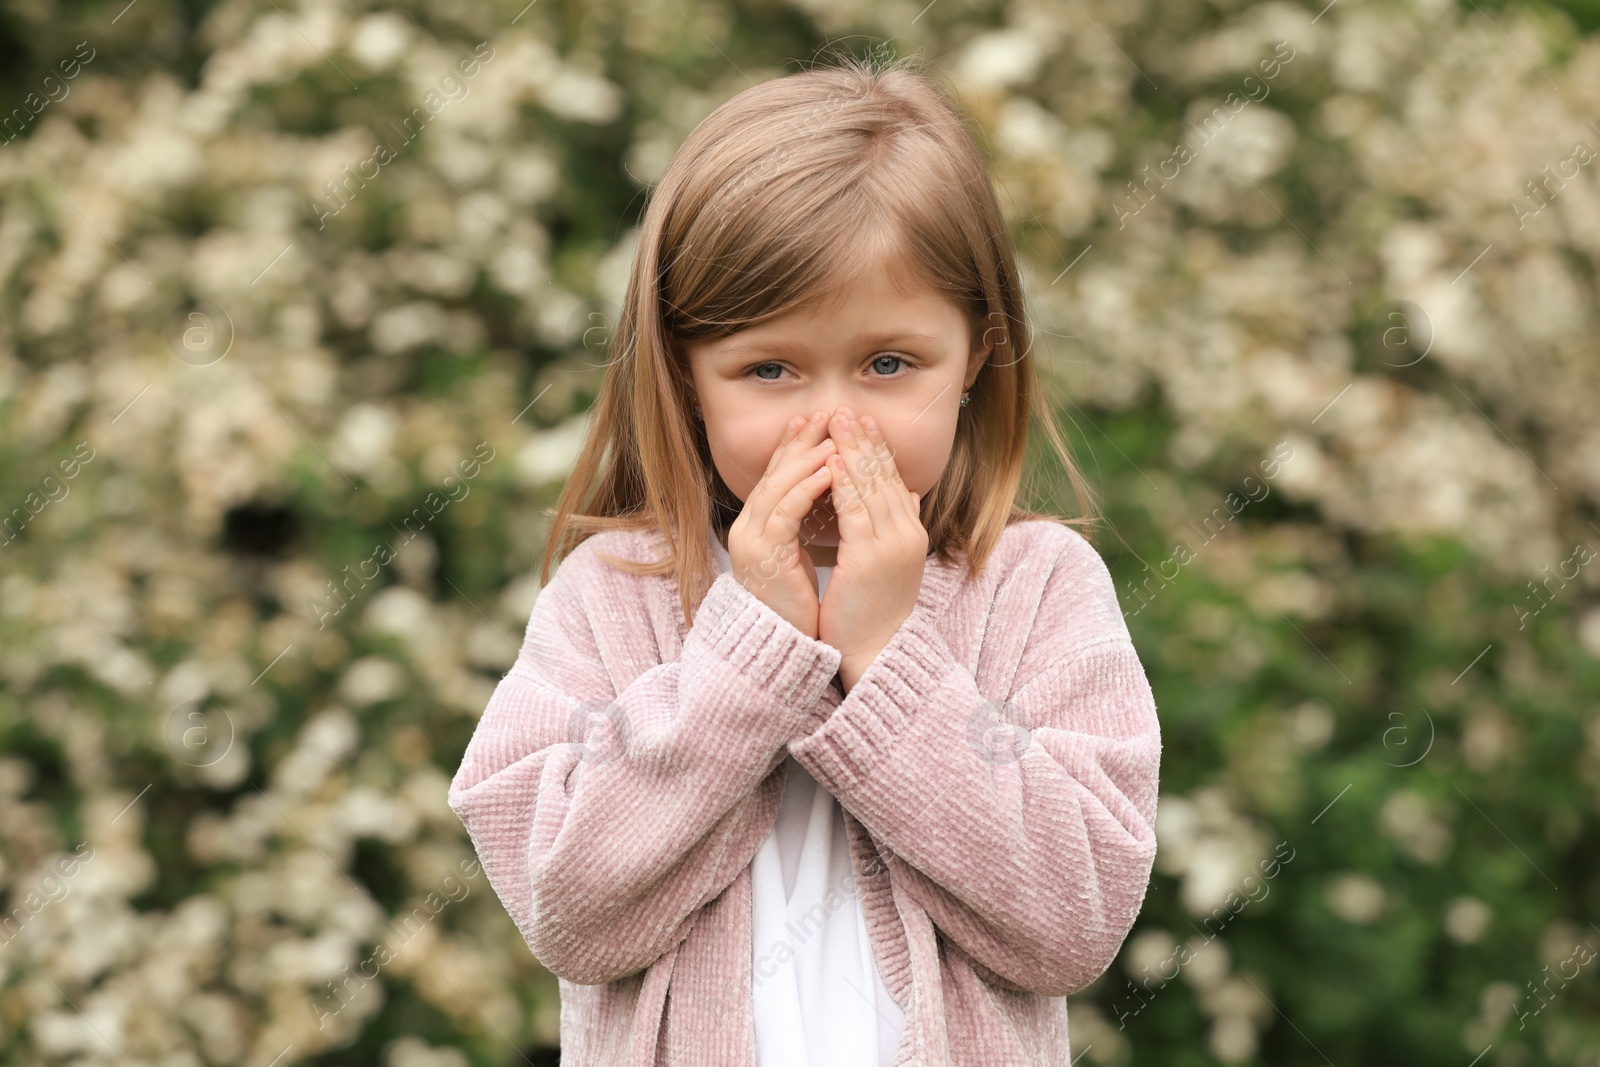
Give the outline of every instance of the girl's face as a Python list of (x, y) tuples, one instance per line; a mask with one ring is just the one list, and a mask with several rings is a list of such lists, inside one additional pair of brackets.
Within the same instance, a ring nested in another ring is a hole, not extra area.
[[(982, 361), (981, 336), (957, 304), (918, 280), (899, 276), (886, 261), (829, 299), (817, 300), (712, 343), (688, 342), (685, 346), (716, 469), (733, 493), (743, 502), (762, 476), (792, 416), (847, 408), (875, 419), (907, 489), (926, 497), (944, 470), (952, 448), (963, 389)], [(822, 547), (839, 545), (837, 520), (829, 492), (820, 495), (800, 532), (800, 541)]]

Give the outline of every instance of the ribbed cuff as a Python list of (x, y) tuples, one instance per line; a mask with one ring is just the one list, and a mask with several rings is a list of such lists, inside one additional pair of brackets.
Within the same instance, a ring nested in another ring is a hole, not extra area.
[(914, 610), (837, 707), (817, 707), (803, 719), (789, 746), (797, 757), (803, 752), (826, 772), (831, 781), (823, 783), (832, 791), (851, 788), (871, 773), (878, 760), (898, 742), (915, 715), (933, 713), (939, 701), (938, 693), (953, 665), (953, 652), (920, 606)]
[(703, 641), (758, 686), (770, 692), (786, 706), (799, 704), (809, 708), (816, 703), (838, 669), (841, 653), (827, 643), (808, 637), (742, 585), (730, 572), (723, 572), (713, 582), (696, 612), (691, 635)]

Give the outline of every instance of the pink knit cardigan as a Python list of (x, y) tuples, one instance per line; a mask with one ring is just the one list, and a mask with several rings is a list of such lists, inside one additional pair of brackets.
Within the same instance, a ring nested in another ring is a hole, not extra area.
[[(914, 611), (845, 698), (831, 684), (841, 652), (800, 632), (726, 572), (718, 576), (687, 623), (671, 576), (633, 576), (604, 564), (597, 552), (646, 561), (666, 552), (658, 531), (593, 534), (564, 559), (536, 599), (517, 660), (495, 689), (448, 792), (494, 888), (537, 960), (559, 978), (563, 1067), (754, 1067), (752, 969), (786, 962), (787, 945), (752, 946), (751, 860), (776, 821), (790, 752), (844, 808), (858, 898), (884, 984), (907, 1013), (893, 1065), (1057, 1066), (1070, 1062), (1066, 999), (1108, 969), (1141, 909), (1154, 859), (1160, 740), (1155, 704), (1102, 557), (1072, 528), (1042, 518), (1008, 526), (979, 581), (930, 556)], [(791, 929), (797, 939), (816, 934), (817, 923)]]

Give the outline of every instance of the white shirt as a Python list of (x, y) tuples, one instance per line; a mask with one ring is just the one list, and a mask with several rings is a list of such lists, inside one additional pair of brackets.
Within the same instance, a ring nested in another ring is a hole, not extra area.
[[(790, 754), (784, 793), (774, 826), (752, 861), (753, 901), (753, 995), (758, 1067), (888, 1067), (904, 1022), (904, 1012), (889, 994), (876, 965), (854, 881), (842, 808)], [(712, 529), (712, 549), (720, 572), (731, 570), (731, 560)], [(818, 567), (819, 596), (825, 592), (832, 567)]]

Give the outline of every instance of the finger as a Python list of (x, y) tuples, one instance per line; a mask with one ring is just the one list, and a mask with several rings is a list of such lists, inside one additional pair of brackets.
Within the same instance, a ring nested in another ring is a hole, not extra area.
[(800, 416), (794, 416), (787, 422), (783, 433), (769, 460), (767, 471), (772, 471), (782, 460), (786, 448), (799, 436), (803, 433), (807, 425), (805, 419)]
[(826, 414), (820, 411), (804, 415), (793, 416), (786, 424), (784, 432), (769, 461), (768, 472), (785, 462), (786, 454), (798, 448), (802, 449), (814, 444), (826, 435)]
[(904, 484), (895, 462), (893, 449), (888, 445), (876, 423), (870, 416), (864, 416), (859, 420), (860, 432), (859, 439), (863, 449), (873, 456), (877, 464), (876, 471), (880, 473), (880, 480), (904, 488)]
[(795, 482), (809, 476), (819, 468), (825, 466), (829, 457), (837, 453), (837, 446), (830, 438), (814, 443), (810, 448), (795, 453), (785, 460), (774, 475), (774, 481), (784, 487), (779, 495)]
[(805, 414), (806, 422), (802, 431), (813, 440), (820, 440), (827, 436), (828, 412), (821, 409)]
[(763, 542), (791, 542), (797, 537), (798, 521), (790, 522), (790, 513), (778, 510), (797, 486), (805, 491), (801, 519), (810, 511), (811, 504), (828, 486), (831, 478), (822, 478), (821, 482), (811, 483), (820, 470), (827, 470), (827, 458), (836, 452), (834, 442), (823, 440), (804, 452), (785, 459), (750, 492), (750, 499), (746, 503), (754, 529), (759, 531)]
[(875, 420), (870, 416), (862, 416), (859, 421), (869, 450), (875, 460), (880, 473), (879, 484), (883, 491), (888, 514), (898, 519), (909, 520), (916, 515), (911, 493), (906, 486), (894, 460), (894, 452), (883, 436)]
[(801, 521), (800, 535), (806, 542), (814, 542), (827, 529), (830, 516), (835, 515), (831, 490), (836, 481), (835, 475), (828, 460), (837, 455), (837, 448), (830, 440), (825, 442), (829, 447), (821, 452), (819, 462), (822, 468), (829, 472), (829, 479), (826, 488), (814, 498), (809, 509)]
[(819, 468), (790, 487), (774, 506), (767, 527), (775, 539), (787, 544), (795, 539), (805, 518), (812, 512), (815, 500), (832, 485), (833, 471), (825, 462)]
[(784, 441), (775, 451), (766, 470), (746, 501), (746, 506), (753, 528), (765, 532), (774, 510), (782, 499), (796, 484), (816, 470), (835, 447), (831, 440), (817, 440), (806, 447), (807, 439), (817, 437), (820, 428), (826, 426), (826, 419), (798, 428), (792, 435), (787, 427)]
[(832, 473), (832, 500), (837, 519), (841, 541), (857, 540), (864, 541), (874, 538), (874, 528), (861, 491), (854, 480), (853, 473), (843, 456), (831, 457), (829, 463)]
[(896, 524), (896, 516), (887, 498), (890, 490), (881, 461), (853, 411), (846, 409), (847, 422), (846, 435), (849, 442), (846, 459), (847, 468), (860, 495), (875, 536), (887, 536)]
[(763, 477), (769, 475), (779, 464), (785, 448), (801, 428), (795, 418), (791, 418), (786, 425), (778, 443), (774, 449), (764, 470)]
[(778, 466), (794, 461), (792, 457), (798, 456), (805, 467), (803, 473), (808, 473), (823, 461), (816, 447), (829, 439), (827, 431), (828, 422), (826, 413), (818, 411), (806, 416), (796, 416), (804, 420), (798, 430), (775, 455)]
[(830, 439), (836, 443), (844, 468), (851, 476), (843, 482), (843, 490), (851, 495), (864, 494), (868, 481), (868, 471), (860, 463), (861, 445), (851, 424), (849, 409), (841, 407), (829, 421)]

